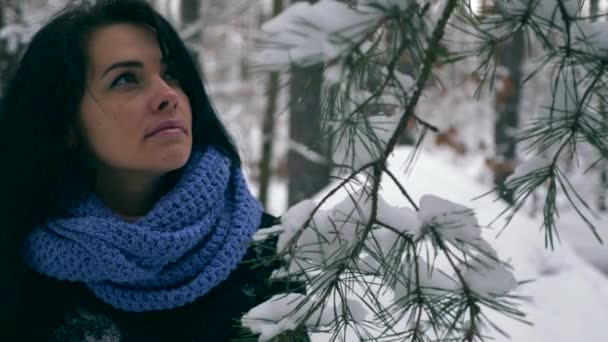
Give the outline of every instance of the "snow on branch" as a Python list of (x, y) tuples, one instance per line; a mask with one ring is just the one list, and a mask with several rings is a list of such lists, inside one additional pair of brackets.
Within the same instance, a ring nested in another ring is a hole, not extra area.
[(314, 4), (306, 2), (299, 2), (287, 8), (282, 14), (267, 22), (262, 26), (262, 30), (268, 34), (268, 47), (257, 56), (257, 60), (268, 67), (279, 68), (291, 64), (309, 65), (321, 62), (335, 61), (345, 54), (349, 53), (352, 48), (366, 37), (382, 19), (384, 13), (373, 7), (365, 6), (354, 8), (345, 3), (331, 0), (322, 0)]

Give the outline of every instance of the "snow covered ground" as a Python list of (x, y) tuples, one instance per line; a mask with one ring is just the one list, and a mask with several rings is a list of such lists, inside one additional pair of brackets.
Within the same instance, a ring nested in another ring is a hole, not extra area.
[[(510, 262), (518, 280), (531, 279), (535, 281), (520, 288), (517, 293), (531, 297), (531, 302), (524, 304), (521, 309), (528, 314), (527, 319), (535, 325), (529, 326), (501, 317), (495, 317), (497, 324), (511, 335), (511, 341), (553, 341), (574, 341), (603, 342), (608, 340), (608, 279), (596, 269), (587, 263), (565, 242), (556, 246), (555, 251), (547, 251), (544, 246), (544, 234), (539, 231), (540, 217), (532, 219), (523, 214), (517, 216), (500, 236), (496, 238), (497, 230), (485, 230), (484, 237), (497, 249), (499, 257)], [(473, 201), (471, 200), (488, 191), (447, 161), (432, 157), (429, 153), (422, 153), (410, 176), (406, 178), (404, 182), (411, 195), (416, 199), (427, 193), (434, 194), (453, 201), (467, 205), (476, 210), (482, 226), (492, 221), (503, 207), (490, 196)], [(396, 151), (395, 157), (390, 160), (394, 171), (398, 170), (409, 153), (408, 148)], [(586, 227), (580, 224), (567, 226), (570, 235), (591, 236)], [(395, 200), (400, 197), (397, 189), (391, 187), (386, 189), (387, 201), (392, 195)], [(560, 225), (574, 220), (565, 214)], [(590, 240), (584, 240), (594, 248), (600, 244)], [(509, 340), (497, 334), (496, 341)], [(493, 225), (498, 228), (502, 226), (502, 222), (498, 221)]]
[(584, 224), (578, 216), (574, 215), (562, 215), (559, 221), (560, 233), (560, 237), (574, 248), (577, 253), (587, 261), (602, 271), (608, 276), (608, 217), (604, 216), (594, 220), (594, 224), (598, 227), (598, 233), (603, 240), (603, 244), (598, 243), (596, 237), (584, 229)]
[[(537, 342), (569, 342), (573, 341), (604, 342), (608, 339), (608, 278), (577, 255), (566, 240), (571, 240), (579, 248), (591, 250), (591, 254), (601, 264), (603, 256), (608, 257), (605, 246), (601, 246), (594, 240), (584, 226), (578, 224), (573, 216), (563, 215), (559, 226), (564, 228), (562, 232), (562, 243), (557, 245), (553, 252), (544, 248), (544, 236), (540, 229), (540, 217), (533, 219), (523, 214), (517, 216), (500, 236), (496, 236), (502, 222), (498, 221), (493, 225), (496, 229), (484, 229), (484, 236), (496, 249), (500, 258), (511, 262), (517, 280), (534, 280), (516, 290), (516, 294), (530, 297), (530, 301), (522, 303), (520, 309), (527, 314), (526, 319), (534, 324), (531, 326), (490, 313), (490, 317), (505, 331), (510, 334), (510, 339), (496, 333), (492, 334), (496, 341)], [(440, 153), (434, 156), (427, 151), (421, 154), (411, 174), (403, 175), (402, 168), (411, 149), (401, 147), (389, 161), (392, 171), (403, 176), (402, 181), (416, 202), (423, 194), (433, 194), (449, 200), (469, 206), (477, 211), (480, 224), (484, 226), (494, 219), (503, 208), (492, 196), (471, 200), (488, 191), (469, 175), (465, 167), (455, 166)], [(402, 206), (408, 205), (392, 182), (384, 181), (383, 197), (392, 204)], [(270, 206), (270, 212), (281, 213), (285, 195), (278, 186), (272, 191), (274, 203)], [(327, 336), (320, 334), (314, 336), (314, 342), (327, 340)]]

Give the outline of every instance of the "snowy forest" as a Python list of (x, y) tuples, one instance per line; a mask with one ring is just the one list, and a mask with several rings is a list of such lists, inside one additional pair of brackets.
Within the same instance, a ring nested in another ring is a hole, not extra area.
[[(281, 217), (280, 225), (260, 231), (255, 237), (278, 236), (276, 255), (286, 264), (270, 278), (305, 284), (302, 292), (278, 295), (242, 316), (241, 325), (259, 335), (258, 341), (282, 341), (295, 329), (305, 328), (313, 341), (608, 341), (608, 332), (608, 39), (607, 0), (149, 0), (178, 30), (198, 61), (215, 106), (236, 140), (251, 187), (268, 212)], [(0, 86), (5, 85), (31, 35), (69, 0), (0, 0)]]

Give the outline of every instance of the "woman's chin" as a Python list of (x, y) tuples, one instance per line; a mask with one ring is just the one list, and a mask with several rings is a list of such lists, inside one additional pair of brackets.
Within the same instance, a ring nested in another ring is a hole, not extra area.
[(189, 159), (191, 152), (191, 147), (179, 147), (175, 146), (174, 148), (171, 148), (161, 152), (153, 156), (153, 164), (157, 164), (153, 168), (159, 169), (157, 170), (162, 171), (168, 172), (182, 168), (186, 164)]

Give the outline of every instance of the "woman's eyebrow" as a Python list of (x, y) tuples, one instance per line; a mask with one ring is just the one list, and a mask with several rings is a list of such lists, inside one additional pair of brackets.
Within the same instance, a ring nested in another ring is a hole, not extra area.
[(102, 75), (103, 78), (106, 75), (111, 71), (118, 68), (135, 67), (143, 67), (143, 63), (139, 61), (132, 60), (128, 60), (126, 61), (121, 61), (114, 63), (107, 68), (105, 70)]

